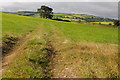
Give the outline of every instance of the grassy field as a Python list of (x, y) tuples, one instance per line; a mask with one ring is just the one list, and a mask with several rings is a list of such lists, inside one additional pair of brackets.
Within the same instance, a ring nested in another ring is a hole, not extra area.
[[(113, 28), (98, 26), (86, 24), (81, 24), (69, 22), (56, 21), (47, 19), (43, 19), (34, 17), (30, 17), (15, 15), (14, 14), (2, 13), (3, 20), (2, 24), (3, 24), (2, 30), (3, 32), (3, 37), (7, 34), (13, 34), (18, 35), (25, 34), (29, 32), (30, 32), (27, 37), (23, 35), (23, 41), (21, 41), (21, 44), (15, 46), (19, 48), (15, 50), (14, 49), (12, 53), (17, 53), (16, 59), (15, 57), (11, 64), (4, 67), (3, 66), (4, 72), (3, 77), (6, 78), (43, 78), (47, 77), (62, 78), (110, 78), (114, 78), (118, 77), (117, 51), (118, 35), (118, 30), (117, 28)], [(9, 62), (9, 57), (8, 60)]]
[(9, 33), (7, 34), (12, 33), (13, 33), (17, 34), (26, 32), (34, 29), (40, 25), (41, 24), (45, 23), (45, 25), (52, 25), (57, 27), (67, 36), (71, 39), (75, 41), (77, 40), (78, 41), (86, 41), (93, 42), (110, 43), (117, 43), (118, 41), (118, 29), (114, 28), (100, 27), (92, 26), (85, 24), (68, 23), (63, 22), (59, 22), (55, 21), (47, 20), (31, 17), (22, 16), (10, 14), (4, 13), (3, 16), (3, 20), (2, 25), (4, 26), (2, 30), (3, 31), (3, 35)]
[(10, 14), (6, 13), (2, 13), (2, 24), (3, 28), (2, 29), (3, 33), (3, 37), (5, 34), (23, 34), (36, 28), (43, 22), (44, 22), (44, 20), (37, 18), (23, 16)]
[(91, 42), (106, 43), (116, 43), (117, 45), (118, 41), (118, 30), (117, 28), (101, 27), (97, 27), (92, 25), (84, 24), (71, 23), (63, 22), (56, 22), (58, 21), (54, 22), (55, 21), (51, 22), (50, 23), (52, 24), (46, 23), (49, 27), (51, 25), (55, 27), (59, 28), (59, 30), (61, 30), (67, 37), (73, 41), (76, 41), (74, 42), (79, 41)]

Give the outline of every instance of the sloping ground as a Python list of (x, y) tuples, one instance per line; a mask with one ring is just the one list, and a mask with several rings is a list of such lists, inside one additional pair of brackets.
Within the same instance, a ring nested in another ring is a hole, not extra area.
[[(3, 15), (3, 23), (2, 21), (3, 26), (2, 30), (3, 32), (3, 36), (7, 34), (22, 35), (24, 36), (25, 33), (30, 32), (38, 27), (38, 25), (40, 25), (44, 23), (45, 23), (45, 27), (51, 25), (53, 25), (59, 28), (65, 35), (66, 36), (69, 38), (70, 38), (74, 41), (83, 41), (90, 42), (107, 43), (118, 43), (118, 29), (116, 28), (100, 27), (101, 26), (97, 27), (92, 25), (86, 24), (80, 24), (68, 22), (56, 21), (45, 19), (37, 18), (33, 17), (29, 17), (16, 15), (4, 13), (2, 13)], [(21, 25), (18, 25), (19, 24)]]
[[(46, 75), (47, 73), (46, 71), (49, 69), (46, 69), (49, 61), (48, 54), (49, 53), (50, 53), (48, 46), (47, 47), (46, 42), (42, 36), (44, 35), (44, 32), (41, 25), (45, 22), (50, 20), (47, 20), (38, 18), (28, 17), (16, 15), (4, 13), (2, 13), (3, 20), (2, 25), (3, 23), (3, 30), (2, 28), (3, 34), (2, 38), (3, 37), (6, 35), (14, 35), (20, 38), (20, 43), (15, 46), (12, 49), (3, 59), (3, 78), (36, 78), (36, 77), (38, 78), (49, 77)], [(4, 40), (3, 41), (4, 43)]]
[(3, 25), (2, 30), (2, 36), (6, 35), (7, 34), (13, 35), (12, 34), (19, 36), (22, 35), (24, 36), (25, 33), (30, 32), (35, 29), (39, 27), (39, 25), (40, 25), (45, 22), (50, 20), (38, 18), (32, 17), (23, 16), (12, 14), (6, 13), (2, 13), (2, 27)]
[(53, 73), (53, 78), (114, 78), (118, 77), (118, 49), (117, 51), (118, 46), (115, 44), (106, 44), (82, 42), (73, 42), (66, 38), (62, 32), (60, 32), (58, 28), (54, 27), (53, 26), (55, 25), (51, 25), (52, 27), (52, 32), (50, 34), (50, 39), (49, 39), (52, 45), (53, 46), (56, 53), (54, 57), (52, 62), (53, 68), (51, 71), (52, 75)]
[(51, 50), (44, 38), (43, 36), (45, 36), (44, 33), (43, 27), (41, 25), (40, 28), (36, 28), (38, 29), (34, 31), (30, 34), (31, 35), (27, 37), (26, 41), (25, 41), (19, 46), (17, 46), (17, 49), (12, 51), (10, 55), (9, 55), (4, 58), (4, 62), (2, 62), (6, 65), (3, 66), (3, 79), (10, 78), (47, 78), (51, 76), (49, 73), (50, 69), (49, 63), (51, 58), (50, 58), (52, 55), (52, 51), (49, 50)]
[[(15, 17), (15, 18), (18, 23), (21, 22), (25, 27), (25, 21), (22, 21), (24, 18), (27, 19), (27, 23), (32, 23), (31, 21), (36, 20), (33, 22), (32, 29), (33, 31), (23, 43), (15, 50), (14, 51), (10, 53), (16, 54), (17, 52), (17, 55), (10, 62), (11, 64), (4, 66), (3, 69), (5, 69), (5, 73), (3, 74), (3, 78), (46, 78), (50, 77), (55, 78), (114, 78), (118, 77), (118, 58), (117, 53), (118, 53), (117, 49), (118, 45), (114, 43), (117, 43), (117, 30), (119, 29), (110, 28), (98, 27), (81, 24), (59, 22), (50, 20), (42, 19), (27, 17), (18, 16), (18, 18), (10, 14), (11, 16)], [(10, 32), (14, 31), (15, 34), (21, 35), (22, 33), (24, 34), (29, 31), (29, 30), (26, 29), (29, 28), (29, 24), (25, 29), (23, 28), (21, 29), (21, 26), (17, 26), (16, 24), (12, 22), (12, 27), (14, 27), (13, 29), (11, 28)], [(6, 25), (4, 25), (5, 26), (4, 30), (6, 30), (10, 28)], [(17, 29), (19, 31), (17, 34), (16, 28), (15, 26), (16, 26), (20, 29)], [(21, 30), (23, 29), (26, 31), (22, 32)], [(6, 33), (8, 31), (5, 31), (5, 35)], [(9, 62), (9, 57), (7, 59)], [(13, 22), (14, 22), (14, 18), (13, 17)], [(36, 23), (37, 20), (37, 25)]]
[(23, 50), (27, 44), (28, 42), (31, 38), (30, 39), (31, 34), (30, 33), (24, 37), (25, 38), (20, 41), (18, 42), (20, 43), (16, 43), (18, 44), (14, 46), (13, 50), (8, 53), (8, 55), (4, 56), (3, 59), (3, 67), (6, 66), (10, 65), (10, 63), (14, 61), (17, 56), (18, 54), (19, 56), (19, 52), (20, 54), (22, 50), (23, 52)]

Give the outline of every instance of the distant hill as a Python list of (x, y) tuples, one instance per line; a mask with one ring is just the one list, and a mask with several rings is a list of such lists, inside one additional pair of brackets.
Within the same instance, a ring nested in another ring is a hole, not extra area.
[[(72, 21), (80, 21), (93, 22), (112, 22), (115, 20), (113, 19), (102, 17), (92, 15), (84, 14), (79, 14), (65, 13), (54, 13), (53, 18), (54, 19), (60, 19)], [(32, 15), (35, 17), (39, 17), (39, 14), (34, 14), (36, 15)]]
[(77, 14), (63, 13), (55, 13), (54, 16), (54, 18), (58, 18), (66, 20), (75, 21), (80, 21), (93, 22), (111, 22), (115, 20), (113, 19), (103, 17), (93, 16), (95, 15), (82, 14)]
[[(81, 21), (85, 22), (83, 21), (88, 22), (112, 22), (115, 20), (113, 19), (108, 18), (104, 17), (101, 17), (92, 15), (84, 14), (79, 14), (65, 13), (54, 13), (53, 18), (54, 19), (60, 19), (65, 20), (74, 21), (83, 22)], [(28, 11), (20, 11), (13, 14), (16, 14), (26, 16), (28, 16), (39, 17), (39, 13), (38, 12)]]
[(38, 14), (38, 12), (28, 11), (20, 11), (16, 12), (3, 12), (5, 13), (9, 13), (16, 14), (24, 16), (32, 16)]

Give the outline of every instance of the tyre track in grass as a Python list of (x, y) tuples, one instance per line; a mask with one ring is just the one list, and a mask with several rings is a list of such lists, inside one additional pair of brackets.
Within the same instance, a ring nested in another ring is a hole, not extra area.
[(20, 46), (16, 45), (14, 46), (15, 48), (14, 47), (12, 51), (8, 53), (8, 55), (3, 58), (2, 65), (2, 72), (4, 73), (11, 63), (12, 62), (18, 57), (20, 53), (22, 53), (23, 50), (27, 44), (27, 43), (30, 39), (30, 35), (33, 33), (30, 33), (26, 35), (27, 36), (23, 38), (25, 39), (23, 39), (18, 43), (19, 45)]
[[(3, 78), (10, 77), (10, 76), (17, 77), (19, 78), (20, 76), (29, 78), (28, 75), (31, 77), (33, 77), (37, 76), (38, 78), (40, 77), (47, 78), (51, 76), (50, 70), (51, 66), (50, 64), (49, 66), (49, 62), (51, 62), (52, 56), (54, 52), (51, 44), (49, 44), (48, 36), (47, 32), (44, 32), (44, 26), (40, 26), (40, 28), (39, 28), (33, 32), (29, 34), (29, 36), (23, 41), (26, 41), (22, 43), (20, 47), (16, 48), (18, 49), (12, 52), (11, 53), (10, 57), (5, 58), (7, 59), (6, 62), (8, 63), (3, 66), (4, 68), (4, 73)], [(29, 69), (34, 69), (35, 72), (39, 70), (37, 69), (40, 68), (40, 70), (39, 74), (35, 74), (35, 73), (31, 75), (27, 72), (29, 72)], [(37, 63), (39, 62), (34, 62), (37, 60), (40, 59), (38, 60), (43, 62)], [(18, 70), (24, 67), (22, 70), (24, 71), (22, 72), (23, 71), (18, 72), (20, 71)], [(24, 72), (28, 74), (25, 75), (25, 76), (20, 73), (24, 73)], [(7, 60), (11, 59), (12, 57), (12, 59), (9, 63)], [(37, 55), (39, 56), (35, 58), (36, 55)], [(25, 62), (22, 61), (26, 60), (25, 61)], [(17, 67), (18, 67), (20, 68), (18, 69)], [(28, 68), (28, 70), (25, 69)], [(37, 40), (38, 42), (35, 41)], [(32, 54), (35, 53), (37, 54)], [(42, 72), (41, 70), (42, 67)], [(16, 75), (19, 74), (21, 75)], [(22, 62), (22, 66), (21, 64)], [(17, 58), (19, 59), (16, 59)], [(29, 67), (30, 66), (32, 67)]]
[[(116, 70), (117, 65), (114, 60), (112, 63), (112, 59), (113, 61), (115, 56), (116, 58), (116, 45), (103, 44), (79, 42), (72, 43), (71, 40), (70, 40), (64, 36), (64, 34), (57, 28), (53, 25), (51, 25), (49, 26), (50, 30), (50, 33), (47, 33), (47, 36), (45, 36), (46, 42), (48, 42), (48, 46), (52, 49), (54, 53), (51, 57), (52, 58), (50, 64), (52, 66), (52, 70), (49, 72), (53, 75), (52, 78), (89, 78), (93, 77), (100, 78), (106, 78), (106, 75), (107, 77), (109, 73), (114, 73), (116, 77), (116, 74), (117, 72), (113, 70)], [(32, 39), (31, 38), (30, 36), (34, 33), (32, 32), (24, 39), (20, 47), (19, 45), (14, 52), (13, 50), (8, 57), (6, 57), (4, 64), (5, 70), (4, 69), (4, 73), (7, 68), (9, 68), (10, 63), (16, 59), (23, 50), (27, 44), (28, 41)], [(40, 30), (38, 29), (34, 31), (35, 34), (39, 33), (40, 35)], [(108, 60), (108, 63), (104, 63), (103, 65), (103, 62), (107, 62)], [(111, 69), (112, 72), (108, 71), (110, 69)], [(106, 74), (105, 72), (107, 71), (109, 72)], [(42, 31), (41, 34), (44, 34)], [(115, 65), (116, 65), (116, 67), (112, 66)], [(39, 35), (35, 36), (38, 37), (38, 36)], [(10, 61), (8, 60), (11, 59)], [(110, 63), (112, 64), (107, 64)], [(104, 75), (105, 74), (105, 77)]]
[(51, 77), (54, 78), (111, 78), (118, 77), (118, 73), (117, 54), (117, 50), (118, 46), (115, 44), (106, 44), (90, 42), (73, 42), (68, 38), (57, 28), (53, 25), (50, 26), (53, 26), (49, 28), (51, 28), (51, 32), (49, 37), (49, 41), (52, 46), (54, 49), (55, 55), (54, 53), (53, 58), (51, 62), (52, 68), (51, 72), (53, 76)]
[(24, 36), (22, 38), (14, 47), (9, 53), (6, 53), (9, 55), (4, 56), (2, 62), (2, 70), (0, 72), (2, 72), (3, 75), (7, 70), (8, 67), (9, 69), (9, 65), (18, 57), (20, 57), (18, 56), (22, 53), (28, 42), (29, 41), (32, 39), (31, 36), (32, 34), (39, 30), (40, 29), (37, 29), (33, 30), (31, 33), (31, 31)]
[[(80, 76), (77, 76), (75, 71), (74, 67), (68, 66), (64, 66), (68, 63), (70, 63), (64, 60), (66, 60), (65, 57), (66, 59), (66, 54), (65, 54), (68, 50), (69, 52), (70, 47), (69, 47), (71, 44), (71, 42), (66, 38), (62, 32), (61, 33), (59, 29), (54, 27), (50, 27), (51, 30), (49, 34), (49, 38), (48, 41), (49, 39), (49, 44), (51, 44), (51, 47), (52, 45), (54, 52), (54, 56), (53, 54), (51, 63), (52, 67), (52, 71), (51, 69), (52, 78), (77, 78)], [(55, 25), (50, 25), (53, 26)]]

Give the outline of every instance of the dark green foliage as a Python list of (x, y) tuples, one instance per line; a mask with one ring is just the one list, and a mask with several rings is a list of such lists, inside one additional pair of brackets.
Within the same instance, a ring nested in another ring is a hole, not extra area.
[(114, 26), (120, 26), (120, 21), (118, 20), (114, 20)]
[(110, 22), (109, 25), (112, 25)]
[(45, 18), (52, 19), (53, 15), (53, 11), (52, 13), (53, 9), (47, 6), (43, 6), (45, 5), (41, 6), (42, 7), (36, 10), (40, 13), (40, 17), (43, 18)]
[(61, 21), (68, 22), (72, 22), (68, 20), (56, 19), (51, 19), (54, 20)]
[(80, 21), (82, 20), (78, 20), (78, 23), (82, 22)]

